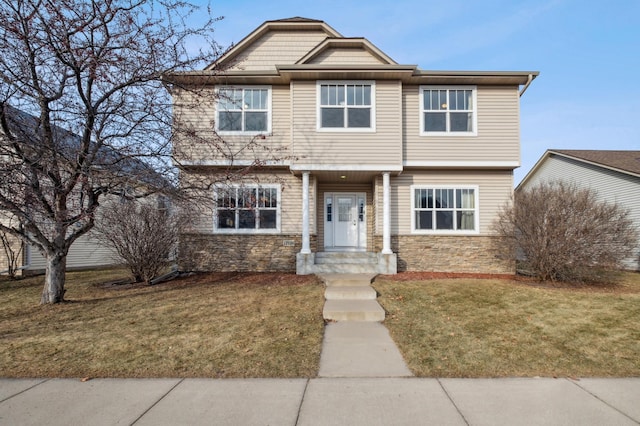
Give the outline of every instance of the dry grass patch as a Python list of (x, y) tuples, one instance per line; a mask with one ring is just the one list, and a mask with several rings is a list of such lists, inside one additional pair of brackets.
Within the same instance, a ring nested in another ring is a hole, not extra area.
[(193, 276), (153, 286), (112, 285), (108, 283), (127, 277), (123, 270), (68, 273), (66, 303), (50, 306), (37, 305), (44, 278), (37, 277), (16, 281), (0, 281), (0, 363), (4, 377), (312, 377), (317, 374), (323, 330), (322, 310), (323, 302), (323, 286), (312, 276), (297, 276), (290, 274), (216, 274)]
[(442, 279), (411, 281), (394, 280), (391, 276), (378, 278), (374, 284), (380, 295), (379, 300), (388, 313), (385, 323), (415, 375), (426, 377), (580, 376), (640, 376), (640, 273), (626, 273), (615, 284), (584, 287), (565, 285), (544, 286), (537, 283), (502, 279)]

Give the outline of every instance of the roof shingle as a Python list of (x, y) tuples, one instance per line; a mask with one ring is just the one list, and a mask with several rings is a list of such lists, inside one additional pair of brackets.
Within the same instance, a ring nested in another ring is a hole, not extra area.
[(556, 153), (597, 164), (607, 167), (629, 172), (635, 174), (640, 174), (640, 151), (627, 150), (623, 151), (619, 150), (564, 150), (550, 149), (550, 153)]

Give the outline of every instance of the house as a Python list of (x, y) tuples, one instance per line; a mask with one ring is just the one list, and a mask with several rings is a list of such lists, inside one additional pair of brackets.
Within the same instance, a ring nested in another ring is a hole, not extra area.
[[(636, 227), (640, 230), (640, 151), (588, 150), (564, 150), (552, 149), (546, 151), (517, 187), (516, 191), (526, 190), (542, 183), (561, 180), (574, 184), (581, 188), (589, 188), (595, 191), (601, 201), (618, 204), (629, 210), (632, 219)], [(634, 270), (640, 270), (640, 241), (638, 241), (638, 250), (635, 256), (625, 261), (625, 266)]]
[[(51, 126), (55, 142), (55, 149), (44, 148), (37, 131), (40, 127), (40, 119), (5, 103), (2, 107), (12, 137), (20, 139), (20, 148), (28, 152), (22, 157), (12, 155), (13, 144), (0, 127), (0, 159), (3, 163), (0, 169), (0, 179), (5, 185), (0, 191), (0, 224), (6, 228), (24, 230), (25, 228), (15, 211), (23, 210), (45, 223), (49, 219), (47, 214), (40, 214), (37, 203), (29, 204), (30, 189), (34, 186), (33, 182), (24, 178), (25, 173), (21, 163), (31, 153), (27, 151), (30, 147), (43, 158), (48, 158), (49, 152), (54, 151), (58, 158), (70, 158), (69, 169), (73, 168), (80, 140), (79, 136), (56, 125)], [(137, 187), (159, 187), (165, 184), (163, 178), (149, 166), (137, 159), (123, 157), (111, 148), (99, 148), (96, 152), (91, 171), (86, 174), (87, 182), (91, 182), (84, 191), (74, 190), (69, 194), (67, 206), (76, 215), (85, 214), (89, 188), (102, 194), (100, 200), (103, 209), (106, 204), (120, 203), (124, 187), (129, 193)], [(35, 245), (27, 244), (11, 234), (0, 229), (0, 275), (9, 272), (10, 257), (16, 261), (12, 266), (26, 275), (41, 273), (45, 271), (47, 263), (45, 258)], [(73, 241), (69, 248), (66, 260), (67, 271), (117, 265), (122, 263), (112, 250), (97, 239), (95, 231), (91, 230)], [(35, 186), (45, 189), (50, 183), (40, 177)], [(159, 202), (162, 197), (157, 195), (147, 197), (149, 202)], [(74, 225), (77, 229), (82, 225), (78, 219)], [(102, 180), (109, 173), (111, 178)], [(58, 160), (58, 164), (65, 162)]]
[[(513, 192), (513, 170), (520, 165), (519, 101), (538, 72), (472, 71), (426, 71), (414, 65), (399, 64), (365, 38), (344, 37), (324, 21), (301, 18), (292, 18), (265, 22), (204, 70), (175, 73), (165, 77), (174, 99), (174, 122), (191, 129), (202, 140), (221, 137), (235, 155), (231, 156), (178, 136), (174, 144), (174, 154), (183, 169), (183, 182), (204, 181), (232, 166), (245, 166), (257, 160), (253, 156), (270, 149), (284, 154), (264, 160), (249, 180), (216, 186), (210, 191), (211, 208), (193, 221), (192, 229), (182, 235), (179, 249), (180, 267), (185, 270), (296, 271), (300, 274), (334, 271), (369, 271), (388, 274), (400, 271), (436, 271), (514, 273), (515, 265), (497, 259), (489, 249), (496, 236), (489, 227), (500, 208)], [(242, 150), (242, 145), (258, 138), (263, 149)], [(195, 97), (189, 89), (197, 87), (207, 95)]]

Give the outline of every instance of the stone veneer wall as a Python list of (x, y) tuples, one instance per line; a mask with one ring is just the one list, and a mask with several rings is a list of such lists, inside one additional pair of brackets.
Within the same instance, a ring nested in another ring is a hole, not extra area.
[[(273, 271), (296, 272), (296, 255), (301, 249), (301, 235), (265, 234), (255, 234), (251, 235), (243, 234), (183, 234), (180, 238), (178, 253), (178, 261), (179, 269), (185, 271), (219, 271), (226, 272), (235, 271), (258, 272), (269, 272)], [(315, 247), (315, 236), (311, 236), (311, 247)]]
[[(491, 247), (500, 241), (500, 237), (482, 236), (442, 236), (428, 235), (413, 236), (401, 235), (391, 237), (391, 248), (398, 257), (398, 272), (407, 271), (449, 272), (464, 273), (501, 274), (515, 274), (515, 262), (507, 261), (498, 258)], [(382, 236), (376, 236), (376, 250), (380, 251), (382, 247)]]

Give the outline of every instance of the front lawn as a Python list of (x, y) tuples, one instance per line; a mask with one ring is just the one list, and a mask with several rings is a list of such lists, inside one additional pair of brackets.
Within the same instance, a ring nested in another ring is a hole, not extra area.
[(387, 311), (386, 325), (414, 374), (425, 377), (583, 376), (640, 376), (640, 273), (625, 273), (618, 285), (572, 287), (568, 285), (543, 286), (538, 283), (523, 281), (476, 279), (437, 279), (414, 281), (402, 281), (402, 274), (395, 277), (378, 277), (373, 285), (381, 295), (378, 300)]
[(323, 330), (322, 310), (324, 288), (315, 277), (286, 274), (217, 274), (192, 276), (152, 286), (125, 286), (106, 283), (127, 276), (122, 270), (68, 273), (66, 303), (50, 306), (38, 306), (39, 297), (44, 277), (34, 277), (12, 282), (0, 277), (0, 376), (7, 377), (312, 377), (317, 375)]

